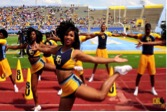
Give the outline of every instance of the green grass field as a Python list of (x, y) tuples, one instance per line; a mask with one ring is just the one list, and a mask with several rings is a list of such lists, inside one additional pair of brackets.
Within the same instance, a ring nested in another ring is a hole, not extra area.
[[(23, 68), (29, 68), (30, 66), (30, 64), (27, 58), (27, 56), (26, 54), (23, 58), (19, 58), (19, 54), (18, 56), (19, 50), (15, 51), (14, 50), (10, 50), (6, 52), (14, 51), (16, 53), (11, 54), (8, 54), (8, 52), (6, 56), (8, 60), (11, 67), (12, 68), (16, 68), (17, 64), (17, 60), (20, 59), (22, 69)], [(139, 57), (140, 59), (140, 54), (123, 54), (122, 57), (127, 58), (129, 61), (125, 63), (111, 63), (110, 66), (120, 65), (129, 64), (134, 68), (137, 68), (138, 67)], [(166, 54), (155, 54), (156, 66), (157, 68), (166, 67)], [(16, 44), (17, 44), (18, 36), (16, 35), (12, 35), (14, 36), (9, 36), (7, 39), (9, 45)], [(93, 68), (94, 64), (90, 63), (83, 63), (83, 67), (86, 68)], [(101, 64), (97, 67), (100, 68), (104, 68), (106, 67), (102, 64)], [(109, 58), (110, 56), (111, 58), (115, 56), (114, 54), (109, 54)], [(90, 55), (92, 55), (91, 53)]]

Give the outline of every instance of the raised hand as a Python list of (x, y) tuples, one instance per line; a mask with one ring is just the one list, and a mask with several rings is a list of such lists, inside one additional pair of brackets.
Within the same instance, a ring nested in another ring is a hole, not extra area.
[(139, 39), (138, 44), (135, 45), (137, 45), (136, 48), (138, 48), (142, 46), (143, 45), (143, 41), (142, 43)]
[(120, 58), (121, 55), (116, 55), (114, 58), (115, 62), (127, 62), (128, 60), (124, 58)]

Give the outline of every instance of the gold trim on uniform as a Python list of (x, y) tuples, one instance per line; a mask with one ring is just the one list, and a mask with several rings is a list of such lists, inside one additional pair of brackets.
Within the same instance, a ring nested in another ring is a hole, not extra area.
[(66, 97), (74, 93), (77, 89), (82, 83), (82, 80), (81, 82), (80, 77), (79, 79), (76, 75), (72, 74), (72, 75), (67, 78), (67, 79), (60, 83), (60, 87), (62, 88), (62, 92), (61, 97)]
[(35, 64), (31, 65), (31, 73), (33, 74), (37, 72), (43, 68), (45, 63), (42, 59), (39, 59)]
[(76, 61), (72, 58), (72, 55), (74, 51), (74, 49), (72, 47), (71, 58), (61, 67), (64, 68), (73, 69), (75, 65)]

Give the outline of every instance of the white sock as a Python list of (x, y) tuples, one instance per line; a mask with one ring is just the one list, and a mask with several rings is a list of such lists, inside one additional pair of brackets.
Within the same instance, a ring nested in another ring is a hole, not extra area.
[(93, 73), (89, 79), (89, 82), (92, 82), (94, 77), (94, 75)]
[(94, 74), (92, 74), (91, 77), (94, 77)]
[(15, 83), (14, 85), (15, 89), (17, 86)]
[(158, 93), (156, 92), (154, 87), (152, 87), (152, 91), (153, 95), (158, 95)]
[(136, 86), (134, 93), (135, 96), (139, 95), (138, 94), (138, 86)]

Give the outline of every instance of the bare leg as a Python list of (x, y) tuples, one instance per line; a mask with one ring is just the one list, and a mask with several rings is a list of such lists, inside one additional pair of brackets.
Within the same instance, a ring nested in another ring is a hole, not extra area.
[(9, 76), (12, 83), (13, 85), (17, 84), (15, 82), (15, 78), (14, 80), (13, 75), (11, 75)]
[(151, 91), (153, 95), (157, 96), (158, 94), (155, 89), (154, 86), (155, 83), (154, 79), (154, 75), (150, 75), (150, 80), (152, 88)]
[[(117, 67), (115, 67), (115, 71), (114, 75), (110, 76), (102, 85), (100, 90), (97, 90), (91, 87), (87, 86), (86, 87), (83, 83), (81, 86), (79, 86), (75, 93), (75, 96), (81, 98), (85, 100), (92, 101), (103, 101), (105, 98), (110, 88), (114, 82), (120, 75), (124, 75), (129, 71), (132, 69), (132, 68), (133, 67), (125, 65), (127, 66)], [(71, 110), (72, 107), (75, 100), (75, 97), (67, 97), (69, 98), (65, 97), (67, 98), (61, 98), (59, 109), (60, 110)]]
[(55, 72), (56, 70), (56, 66), (52, 64), (46, 63), (45, 62), (44, 70), (48, 71), (52, 71)]
[(150, 75), (150, 77), (151, 87), (154, 87), (154, 83), (155, 83), (154, 79), (154, 75)]
[(60, 111), (70, 111), (71, 110), (75, 100), (75, 96), (74, 95), (69, 97), (64, 97), (60, 99), (59, 110)]
[(32, 74), (31, 77), (31, 85), (33, 97), (35, 104), (36, 107), (38, 104), (38, 95), (37, 90), (38, 80), (39, 74), (35, 73), (37, 74)]
[(140, 81), (140, 80), (142, 76), (142, 75), (138, 73), (136, 79), (136, 85), (134, 93), (135, 96), (139, 95), (138, 94), (138, 88)]
[(110, 76), (109, 77), (102, 85), (100, 90), (97, 90), (91, 87), (83, 85), (83, 84), (78, 88), (76, 92), (76, 96), (89, 101), (103, 101), (105, 98), (109, 90), (114, 82), (120, 75), (124, 75), (128, 73), (128, 71), (132, 70), (132, 67), (129, 65), (126, 65), (122, 66), (117, 66), (114, 68), (115, 72), (114, 75)]
[(11, 75), (9, 76), (12, 83), (14, 87), (14, 91), (17, 92), (19, 92), (19, 90), (17, 86), (14, 78), (13, 79), (13, 75)]
[(105, 64), (108, 74), (110, 73), (108, 64)]
[(80, 77), (84, 85), (85, 84), (86, 84), (85, 78), (83, 73), (82, 75), (81, 73)]
[(88, 86), (82, 85), (78, 88), (76, 92), (76, 96), (89, 101), (100, 101), (104, 100), (110, 88), (114, 82), (120, 75), (119, 73), (115, 73), (115, 74), (109, 77), (102, 85), (101, 89), (99, 90), (97, 90), (93, 88)]

